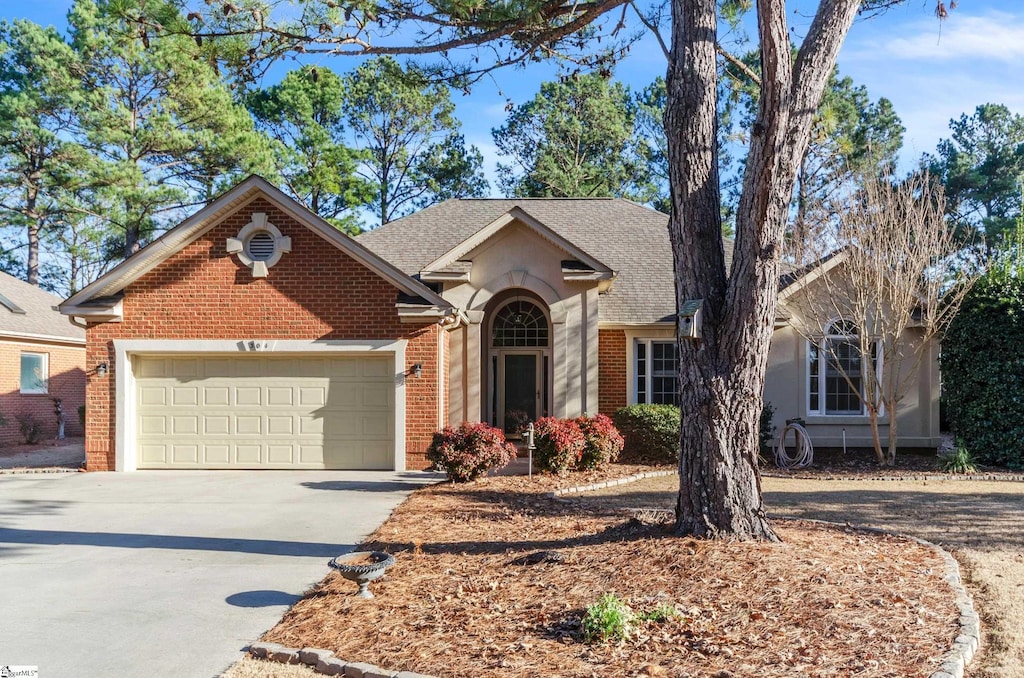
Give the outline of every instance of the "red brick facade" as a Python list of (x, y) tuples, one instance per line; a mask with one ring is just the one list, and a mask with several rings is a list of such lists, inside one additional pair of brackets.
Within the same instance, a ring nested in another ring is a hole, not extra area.
[[(57, 420), (53, 398), (61, 398), (65, 421), (65, 436), (81, 436), (83, 432), (79, 421), (78, 408), (84, 403), (85, 389), (85, 374), (84, 369), (86, 352), (84, 346), (25, 341), (0, 340), (0, 413), (6, 421), (6, 425), (0, 426), (0, 445), (24, 444), (25, 440), (20, 430), (18, 416), (29, 416), (41, 425), (44, 440), (55, 438), (57, 431)], [(21, 369), (21, 356), (23, 352), (47, 354), (48, 374), (47, 394), (24, 394), (20, 393)]]
[[(423, 366), (422, 378), (406, 379), (406, 466), (411, 469), (426, 468), (425, 450), (438, 426), (438, 333), (442, 331), (435, 321), (402, 322), (395, 307), (398, 290), (378, 275), (273, 207), (269, 201), (255, 200), (123, 290), (123, 322), (96, 323), (88, 328), (87, 461), (88, 470), (114, 470), (115, 449), (115, 376), (113, 339), (293, 339), (406, 340), (405, 368), (418, 363)], [(249, 222), (253, 212), (264, 212), (282, 234), (291, 237), (292, 247), (263, 279), (254, 279), (249, 269), (226, 251), (225, 242)], [(95, 375), (94, 366), (104, 362), (109, 366), (106, 376)]]
[(618, 409), (627, 405), (627, 378), (626, 335), (624, 330), (614, 329), (600, 329), (598, 338), (599, 384), (599, 411), (610, 416)]

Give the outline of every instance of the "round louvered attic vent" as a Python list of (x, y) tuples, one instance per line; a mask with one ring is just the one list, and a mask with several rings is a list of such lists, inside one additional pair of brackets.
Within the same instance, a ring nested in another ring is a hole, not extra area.
[(276, 264), (281, 258), (283, 254), (291, 251), (291, 239), (281, 233), (279, 229), (267, 220), (267, 214), (260, 212), (256, 212), (249, 223), (235, 237), (227, 239), (226, 248), (229, 253), (236, 254), (240, 262), (250, 269), (254, 277), (260, 278), (268, 276), (268, 269)]
[(255, 261), (267, 261), (274, 255), (276, 247), (275, 239), (273, 235), (266, 231), (256, 231), (249, 239), (247, 243), (248, 256)]

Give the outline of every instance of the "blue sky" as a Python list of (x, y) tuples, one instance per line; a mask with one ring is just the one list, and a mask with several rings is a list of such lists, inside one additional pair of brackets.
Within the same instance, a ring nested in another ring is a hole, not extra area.
[[(1024, 3), (1019, 0), (962, 0), (946, 21), (940, 23), (933, 15), (934, 0), (911, 0), (877, 17), (856, 22), (838, 59), (841, 72), (867, 87), (872, 98), (890, 98), (906, 129), (903, 159), (904, 168), (913, 166), (922, 153), (932, 151), (940, 138), (949, 136), (948, 122), (982, 103), (1001, 103), (1024, 115)], [(543, 80), (552, 77), (550, 65), (517, 70), (500, 71), (477, 85), (470, 96), (454, 95), (467, 142), (480, 147), (495, 195), (494, 166), (497, 159), (490, 130), (504, 123), (506, 96), (518, 104), (532, 97)], [(665, 71), (665, 60), (654, 40), (645, 40), (616, 68), (616, 76), (637, 90)], [(27, 18), (40, 23), (63, 27), (70, 0), (34, 0), (30, 3), (4, 1), (3, 18)], [(814, 8), (816, 2), (796, 2), (790, 20), (794, 37), (800, 40), (810, 21), (810, 12), (800, 8)], [(353, 60), (335, 57), (318, 62), (342, 73), (356, 66)]]

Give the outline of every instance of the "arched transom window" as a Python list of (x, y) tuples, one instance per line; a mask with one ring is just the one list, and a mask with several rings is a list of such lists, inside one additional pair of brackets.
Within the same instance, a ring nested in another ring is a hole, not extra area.
[(492, 347), (547, 347), (549, 340), (549, 328), (547, 318), (543, 311), (537, 306), (529, 301), (515, 300), (502, 307), (495, 315), (492, 327)]

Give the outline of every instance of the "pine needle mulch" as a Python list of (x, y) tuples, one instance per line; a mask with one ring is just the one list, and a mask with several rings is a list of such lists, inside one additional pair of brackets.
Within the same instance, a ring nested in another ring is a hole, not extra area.
[[(442, 484), (416, 491), (362, 547), (395, 553), (397, 561), (384, 579), (370, 585), (376, 596), (370, 601), (353, 596), (355, 585), (332, 573), (291, 609), (263, 639), (293, 647), (323, 647), (348, 660), (442, 676), (689, 676), (694, 675), (743, 676), (928, 676), (956, 636), (958, 617), (940, 560), (933, 551), (914, 542), (804, 522), (787, 522), (776, 525), (782, 544), (707, 541), (675, 537), (656, 514), (627, 515), (550, 500), (546, 495), (554, 485), (573, 482), (548, 478), (497, 477), (465, 485)], [(629, 641), (594, 644), (583, 643), (581, 622), (585, 608), (610, 591), (643, 615), (668, 604), (679, 613), (663, 621), (641, 621)]]

